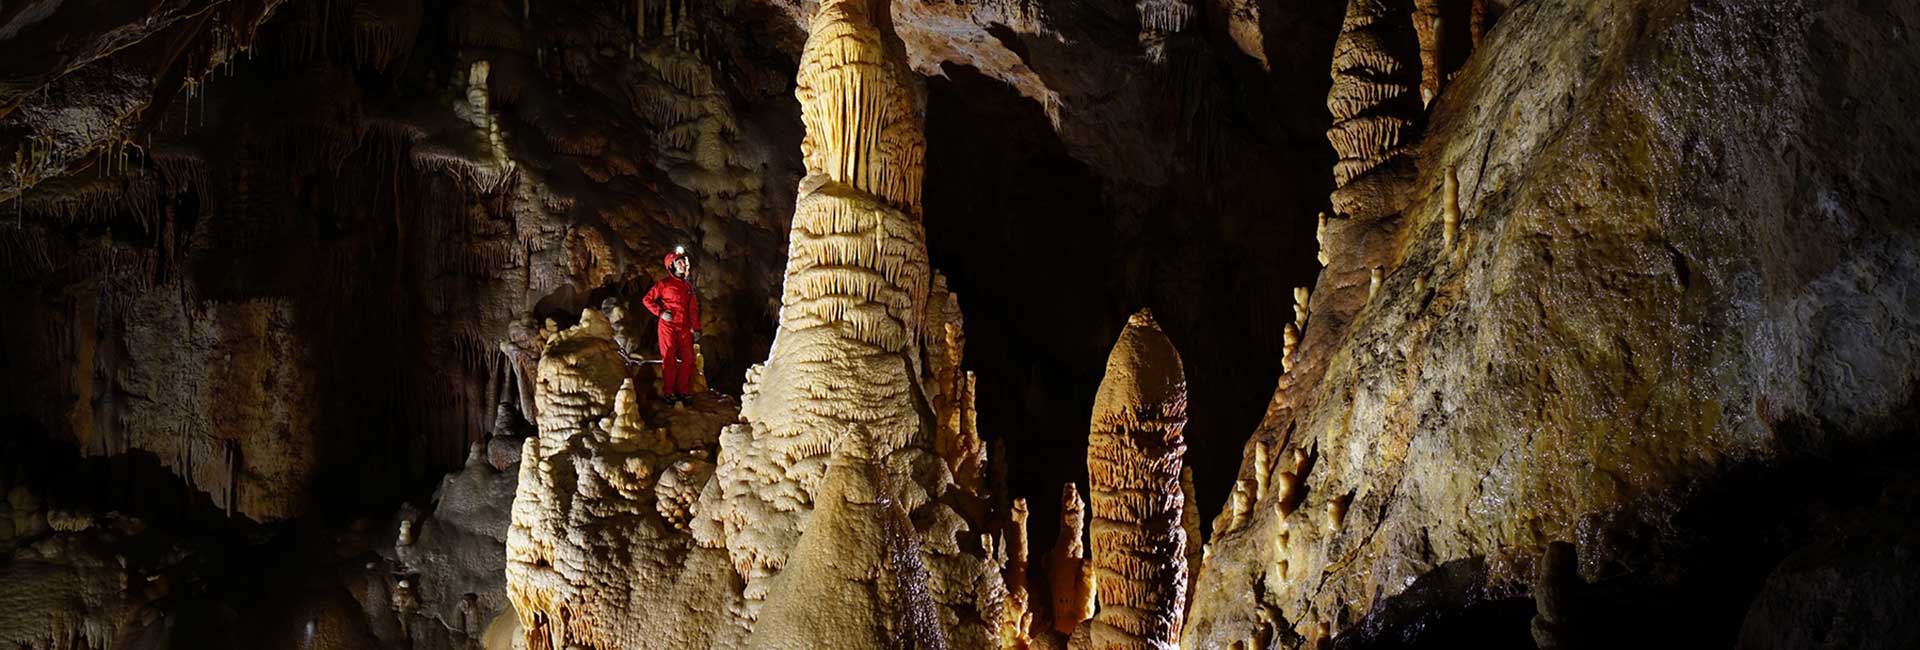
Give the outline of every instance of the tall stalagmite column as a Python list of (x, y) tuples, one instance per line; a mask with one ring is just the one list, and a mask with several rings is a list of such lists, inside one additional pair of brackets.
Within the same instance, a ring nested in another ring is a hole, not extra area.
[[(904, 46), (893, 32), (888, 0), (824, 0), (816, 11), (800, 61), (796, 92), (806, 130), (801, 153), (807, 171), (796, 203), (777, 331), (767, 363), (750, 370), (742, 399), (742, 423), (723, 430), (714, 484), (703, 492), (692, 531), (701, 545), (724, 548), (744, 583), (744, 609), (750, 619), (774, 604), (793, 583), (779, 578), (795, 548), (855, 548), (874, 540), (815, 539), (836, 529), (811, 524), (829, 469), (828, 451), (842, 447), (848, 431), (860, 431), (886, 499), (911, 514), (910, 541), (887, 548), (912, 548), (926, 561), (914, 588), (927, 599), (885, 599), (957, 647), (985, 646), (1005, 598), (998, 564), (974, 543), (985, 524), (962, 513), (977, 510), (982, 471), (984, 446), (971, 439), (970, 399), (959, 362), (959, 306), (932, 282), (921, 218), (924, 89), (906, 63)], [(942, 431), (951, 456), (942, 458)]]
[(1187, 535), (1182, 523), (1185, 499), (1181, 484), (1186, 416), (1186, 386), (1180, 356), (1147, 310), (1133, 314), (1110, 355), (1097, 395), (1090, 428), (1088, 466), (1091, 485), (1091, 560), (1095, 569), (1098, 611), (1093, 620), (1092, 647), (1168, 649), (1176, 647), (1185, 612)]
[(1351, 0), (1334, 52), (1331, 70), (1333, 81), (1327, 102), (1334, 121), (1327, 135), (1339, 158), (1335, 168), (1336, 189), (1331, 200), (1337, 216), (1376, 216), (1376, 205), (1387, 200), (1369, 178), (1392, 175), (1392, 165), (1405, 159), (1405, 141), (1409, 139), (1421, 107), (1414, 92), (1421, 79), (1411, 18), (1403, 0)]
[(721, 515), (730, 553), (752, 583), (780, 569), (820, 481), (833, 436), (856, 425), (871, 434), (878, 458), (905, 447), (926, 444), (917, 407), (920, 321), (927, 303), (930, 276), (919, 204), (924, 144), (922, 128), (923, 90), (904, 62), (904, 49), (893, 35), (886, 1), (830, 0), (819, 6), (802, 56), (797, 91), (806, 131), (801, 150), (808, 174), (802, 182), (794, 216), (777, 333), (768, 363), (750, 375), (741, 413), (752, 434), (724, 451), (721, 462), (729, 506)]

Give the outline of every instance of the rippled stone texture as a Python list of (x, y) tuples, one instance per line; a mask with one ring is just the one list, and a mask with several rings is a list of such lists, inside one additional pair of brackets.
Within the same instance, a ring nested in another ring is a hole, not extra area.
[(1187, 530), (1182, 522), (1187, 505), (1182, 480), (1186, 416), (1186, 381), (1180, 357), (1148, 310), (1133, 314), (1111, 353), (1094, 405), (1088, 445), (1088, 470), (1091, 487), (1090, 557), (1095, 576), (1098, 607), (1091, 630), (1092, 647), (1099, 649), (1171, 649), (1178, 642), (1184, 617), (1187, 582)]

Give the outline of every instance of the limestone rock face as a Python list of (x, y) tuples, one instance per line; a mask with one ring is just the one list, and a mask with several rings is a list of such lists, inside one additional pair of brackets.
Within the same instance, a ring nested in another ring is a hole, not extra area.
[(142, 577), (115, 562), (113, 545), (100, 541), (97, 535), (58, 534), (16, 554), (0, 557), (8, 561), (0, 565), (0, 643), (10, 647), (37, 648), (111, 647), (124, 631), (140, 623), (140, 609), (153, 598), (141, 593)]
[(1090, 554), (1099, 604), (1090, 634), (1093, 648), (1173, 648), (1178, 641), (1185, 611), (1188, 531), (1183, 524), (1186, 500), (1182, 482), (1186, 416), (1186, 382), (1179, 355), (1147, 310), (1132, 315), (1112, 352), (1095, 401), (1088, 446), (1088, 469), (1091, 486)]
[[(1654, 0), (1642, 2), (1520, 3), (1505, 14), (1434, 106), (1400, 225), (1373, 233), (1382, 271), (1379, 293), (1349, 314), (1321, 307), (1359, 295), (1365, 276), (1323, 274), (1297, 361), (1248, 447), (1243, 472), (1286, 471), (1299, 483), (1286, 502), (1270, 489), (1238, 529), (1219, 521), (1183, 643), (1209, 649), (1266, 637), (1321, 639), (1351, 629), (1369, 610), (1447, 562), (1483, 557), (1486, 585), (1526, 585), (1531, 562), (1550, 541), (1578, 541), (1582, 571), (1644, 564), (1684, 522), (1674, 519), (1690, 488), (1739, 466), (1760, 467), (1887, 439), (1910, 425), (1920, 351), (1920, 230), (1901, 207), (1920, 200), (1902, 156), (1920, 137), (1897, 100), (1920, 92), (1907, 70), (1920, 64), (1920, 52), (1890, 42), (1892, 24), (1915, 17), (1911, 8), (1876, 14), (1839, 1), (1763, 6), (1714, 0)], [(1458, 174), (1458, 237), (1443, 245), (1445, 176)], [(1254, 467), (1260, 444), (1301, 463)], [(1334, 245), (1334, 266), (1361, 246)]]

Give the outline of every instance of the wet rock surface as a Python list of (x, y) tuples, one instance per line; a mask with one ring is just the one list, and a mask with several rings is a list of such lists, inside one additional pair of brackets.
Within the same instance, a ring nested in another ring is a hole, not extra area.
[[(1804, 459), (1906, 440), (1918, 378), (1911, 368), (1920, 316), (1913, 301), (1916, 230), (1902, 208), (1912, 191), (1903, 154), (1917, 139), (1898, 106), (1918, 89), (1889, 72), (1915, 64), (1915, 51), (1885, 41), (1913, 9), (1817, 2), (1761, 7), (1717, 2), (1533, 3), (1513, 8), (1435, 103), (1400, 213), (1335, 223), (1328, 230), (1329, 268), (1314, 291), (1301, 352), (1255, 439), (1306, 453), (1301, 502), (1289, 517), (1273, 502), (1257, 504), (1243, 528), (1218, 518), (1188, 635), (1195, 648), (1290, 632), (1310, 641), (1354, 629), (1372, 607), (1449, 563), (1480, 558), (1489, 588), (1530, 582), (1528, 567), (1551, 540), (1574, 542), (1585, 578), (1645, 571), (1712, 526), (1683, 518), (1701, 487)], [(1460, 235), (1443, 239), (1444, 176), (1459, 177)], [(1242, 472), (1279, 471), (1254, 465), (1251, 446)]]

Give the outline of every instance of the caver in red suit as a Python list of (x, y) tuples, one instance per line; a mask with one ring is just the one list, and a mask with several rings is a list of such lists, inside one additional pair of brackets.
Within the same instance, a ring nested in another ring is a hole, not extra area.
[(669, 275), (655, 283), (642, 300), (643, 306), (660, 318), (657, 328), (658, 345), (662, 357), (664, 390), (669, 398), (683, 397), (691, 392), (695, 368), (694, 335), (700, 328), (698, 301), (690, 284), (675, 269), (675, 263), (685, 257), (679, 253), (670, 253), (664, 258)]

